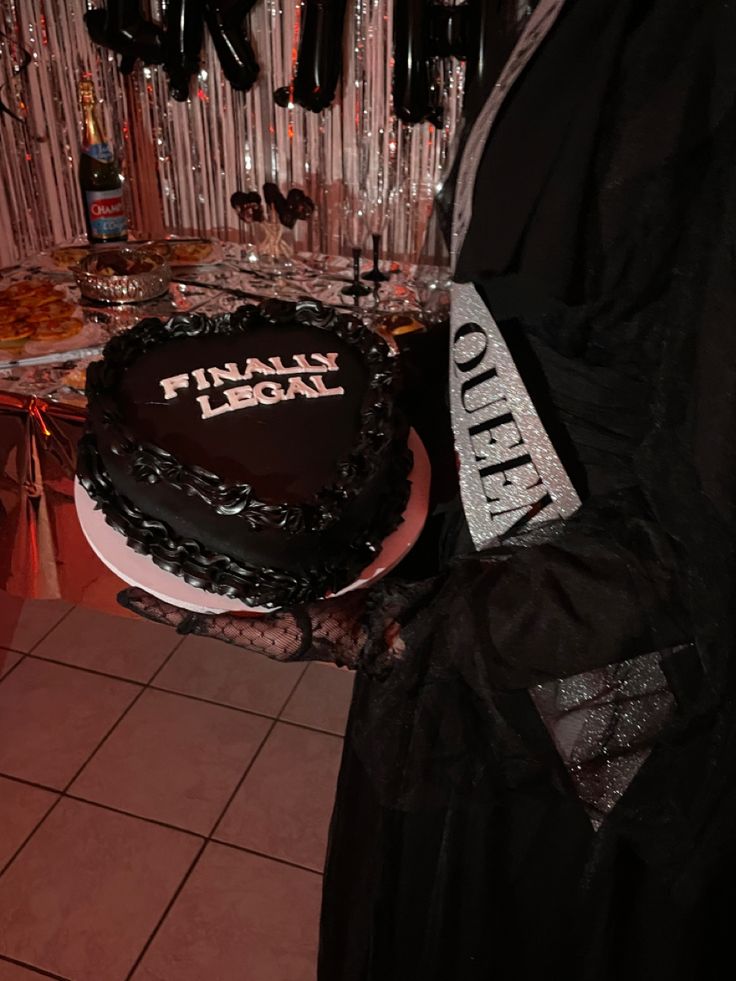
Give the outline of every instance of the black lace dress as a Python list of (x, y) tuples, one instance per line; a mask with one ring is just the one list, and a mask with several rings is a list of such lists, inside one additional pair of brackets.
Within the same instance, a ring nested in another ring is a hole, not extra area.
[(473, 556), (459, 508), (448, 519), (438, 576), (418, 584), (387, 584), (373, 600), (375, 646), (389, 613), (400, 621), (405, 652), (399, 664), (356, 679), (325, 879), (320, 981), (470, 981), (474, 979), (703, 979), (716, 977), (717, 958), (730, 955), (730, 922), (736, 899), (736, 847), (733, 684), (734, 490), (736, 331), (733, 171), (736, 166), (736, 12), (732, 3), (682, 0), (572, 0), (506, 103), (487, 145), (477, 180), (472, 223), (458, 267), (458, 278), (475, 281), (495, 315), (557, 449), (585, 504), (548, 541)]

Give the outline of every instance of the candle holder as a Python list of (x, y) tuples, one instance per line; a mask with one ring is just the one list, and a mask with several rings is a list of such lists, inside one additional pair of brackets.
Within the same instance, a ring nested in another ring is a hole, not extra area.
[(353, 278), (351, 283), (341, 289), (341, 294), (348, 296), (359, 297), (368, 295), (371, 291), (370, 287), (366, 286), (361, 282), (360, 271), (360, 262), (362, 250), (359, 246), (352, 246), (353, 268)]
[(372, 240), (373, 266), (370, 270), (363, 274), (362, 279), (378, 283), (387, 281), (390, 277), (381, 271), (379, 265), (380, 253), (381, 233), (371, 233)]

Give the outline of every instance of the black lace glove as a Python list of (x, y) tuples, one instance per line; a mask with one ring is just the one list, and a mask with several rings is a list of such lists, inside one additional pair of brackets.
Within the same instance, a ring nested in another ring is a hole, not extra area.
[(380, 676), (385, 675), (404, 652), (399, 616), (404, 605), (401, 601), (384, 599), (365, 591), (358, 590), (339, 597), (265, 615), (207, 614), (191, 613), (169, 604), (139, 589), (132, 588), (119, 593), (118, 602), (124, 607), (147, 619), (173, 627), (180, 633), (214, 638), (283, 662), (318, 660)]

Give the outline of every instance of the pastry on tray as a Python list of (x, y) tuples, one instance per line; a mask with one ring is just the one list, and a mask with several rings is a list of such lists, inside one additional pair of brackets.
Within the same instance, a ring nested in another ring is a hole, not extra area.
[(67, 298), (64, 290), (44, 279), (32, 279), (13, 283), (0, 290), (0, 347), (20, 348), (30, 340), (65, 340), (77, 334), (83, 327), (83, 321), (78, 315), (78, 306)]

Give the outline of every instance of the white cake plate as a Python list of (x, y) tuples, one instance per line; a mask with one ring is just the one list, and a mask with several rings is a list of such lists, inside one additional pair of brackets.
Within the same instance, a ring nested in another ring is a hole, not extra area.
[[(103, 563), (128, 584), (141, 588), (168, 603), (193, 612), (208, 613), (230, 612), (252, 614), (273, 612), (273, 608), (250, 606), (241, 601), (218, 595), (188, 584), (183, 578), (159, 568), (149, 556), (138, 553), (128, 546), (125, 537), (107, 524), (104, 515), (79, 482), (75, 479), (75, 503), (81, 527), (91, 547)], [(409, 552), (420, 535), (428, 514), (430, 479), (430, 465), (426, 450), (413, 428), (407, 441), (415, 459), (409, 477), (411, 486), (410, 497), (400, 526), (384, 540), (380, 553), (355, 581), (340, 591), (338, 595), (363, 587), (382, 578)]]

